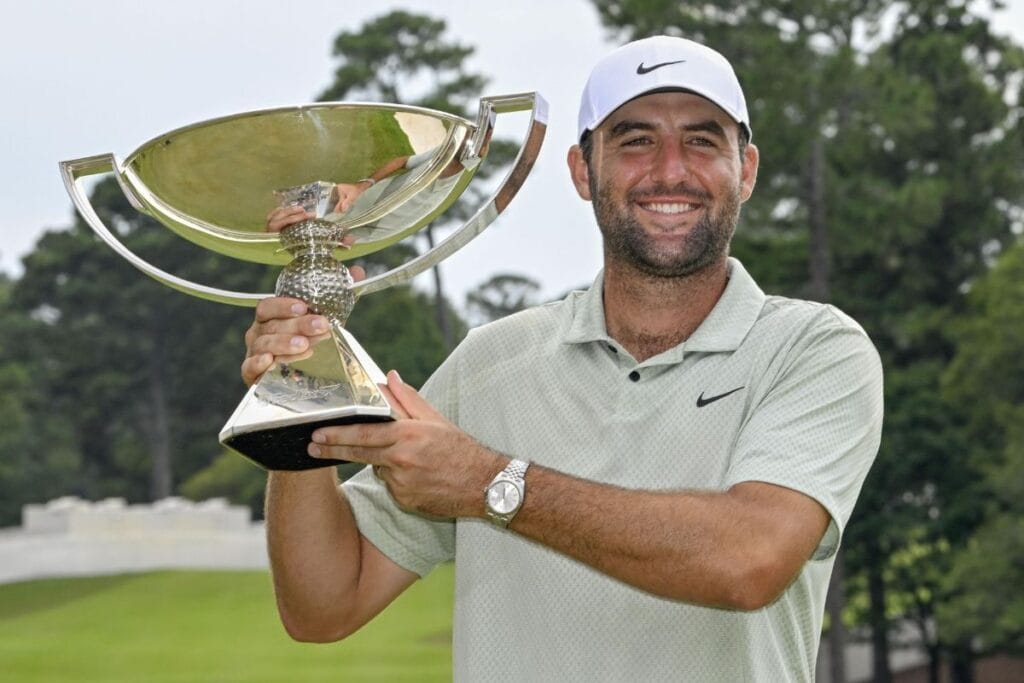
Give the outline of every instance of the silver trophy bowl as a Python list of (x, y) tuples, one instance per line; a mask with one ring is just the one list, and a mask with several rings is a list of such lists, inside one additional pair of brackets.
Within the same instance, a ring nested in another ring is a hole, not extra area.
[[(167, 286), (198, 297), (250, 307), (272, 294), (228, 291), (183, 280), (148, 263), (126, 248), (96, 214), (81, 183), (90, 175), (113, 173), (132, 206), (199, 246), (242, 260), (283, 266), (274, 294), (299, 298), (330, 321), (330, 329), (300, 360), (276, 364), (250, 389), (220, 433), (220, 442), (269, 470), (303, 470), (342, 462), (308, 457), (305, 450), (313, 430), (324, 425), (394, 420), (393, 410), (378, 386), (386, 379), (370, 356), (344, 327), (358, 297), (408, 280), (451, 255), (481, 232), (505, 209), (522, 185), (538, 155), (546, 129), (547, 105), (537, 93), (482, 98), (476, 123), (438, 111), (392, 104), (324, 103), (249, 112), (193, 124), (152, 138), (121, 161), (113, 153), (60, 162), (61, 176), (78, 211), (100, 238), (138, 269)], [(354, 284), (343, 262), (385, 248), (422, 229), (452, 205), (477, 178), (477, 171), (485, 162), (497, 114), (530, 110), (532, 114), (511, 170), (473, 216), (430, 251), (380, 275)], [(267, 213), (280, 205), (301, 205), (316, 216), (276, 233), (266, 231)], [(377, 174), (376, 183), (359, 182)]]

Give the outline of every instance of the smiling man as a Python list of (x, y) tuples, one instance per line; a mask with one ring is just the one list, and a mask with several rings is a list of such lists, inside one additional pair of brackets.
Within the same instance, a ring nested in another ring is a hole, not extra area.
[[(593, 206), (604, 240), (604, 268), (589, 290), (474, 330), (418, 394), (391, 372), (386, 390), (401, 418), (393, 423), (320, 429), (309, 446), (309, 454), (372, 465), (340, 487), (333, 469), (270, 473), (267, 521), (276, 594), (283, 621), (294, 638), (333, 641), (358, 629), (419, 577), (443, 561), (456, 561), (453, 651), (456, 679), (470, 681), (812, 681), (827, 587), (838, 542), (879, 444), (882, 409), (881, 369), (876, 352), (861, 328), (832, 306), (765, 295), (728, 250), (742, 204), (753, 193), (759, 161), (742, 90), (729, 63), (716, 51), (687, 40), (662, 36), (624, 45), (597, 64), (582, 94), (578, 144), (568, 154), (575, 190)], [(304, 347), (323, 321), (292, 299), (267, 299), (258, 307), (242, 376), (251, 383), (275, 361)]]

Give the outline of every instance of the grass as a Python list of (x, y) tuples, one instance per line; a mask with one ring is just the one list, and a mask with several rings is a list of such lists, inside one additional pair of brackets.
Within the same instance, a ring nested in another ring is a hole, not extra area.
[(267, 572), (165, 572), (80, 579), (57, 579), (0, 585), (0, 680), (16, 682), (76, 681), (189, 682), (413, 681), (451, 681), (450, 641), (453, 568), (446, 564), (412, 587), (364, 629), (341, 643), (319, 645), (291, 642), (278, 621)]

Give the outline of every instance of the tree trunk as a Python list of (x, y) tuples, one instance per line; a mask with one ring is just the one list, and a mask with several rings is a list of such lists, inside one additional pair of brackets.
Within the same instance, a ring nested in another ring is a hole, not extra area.
[(149, 382), (150, 405), (149, 410), (149, 445), (152, 459), (151, 478), (151, 500), (158, 500), (170, 496), (172, 491), (172, 473), (169, 417), (164, 377), (160, 361), (162, 354), (154, 353), (154, 361), (150, 363)]
[(974, 683), (974, 658), (968, 647), (957, 647), (952, 649), (951, 654), (951, 677), (953, 683)]
[[(830, 298), (830, 259), (825, 195), (826, 175), (825, 141), (819, 132), (812, 141), (808, 161), (806, 195), (809, 218), (809, 230), (810, 298), (820, 302), (828, 302)], [(830, 657), (830, 673), (832, 683), (846, 683), (845, 651), (848, 637), (842, 615), (845, 606), (844, 581), (844, 554), (841, 546), (837, 554), (826, 600), (826, 608), (830, 616), (830, 627), (828, 638)], [(817, 96), (815, 90), (812, 94), (813, 104), (817, 105)]]
[(940, 673), (941, 667), (940, 648), (935, 645), (929, 644), (926, 648), (928, 655), (928, 683), (940, 683)]
[(825, 192), (826, 178), (825, 142), (819, 133), (811, 142), (810, 157), (808, 161), (807, 195), (809, 219), (810, 275), (810, 298), (820, 302), (828, 302), (830, 297), (830, 261)]
[[(435, 290), (435, 307), (436, 321), (440, 330), (445, 348), (450, 351), (454, 348), (454, 337), (443, 289), (439, 263), (432, 268)], [(432, 222), (425, 229), (429, 249), (433, 249), (435, 245)]]
[(846, 673), (845, 652), (848, 639), (848, 633), (842, 618), (842, 614), (845, 603), (843, 588), (845, 576), (844, 567), (844, 554), (841, 546), (837, 552), (832, 575), (826, 599), (826, 608), (830, 617), (830, 626), (828, 636), (828, 643), (830, 658), (830, 677), (831, 683), (847, 683)]
[(892, 683), (892, 675), (889, 664), (888, 622), (886, 617), (885, 602), (885, 586), (882, 574), (882, 558), (878, 548), (873, 542), (868, 545), (868, 562), (869, 614), (873, 651), (873, 683)]

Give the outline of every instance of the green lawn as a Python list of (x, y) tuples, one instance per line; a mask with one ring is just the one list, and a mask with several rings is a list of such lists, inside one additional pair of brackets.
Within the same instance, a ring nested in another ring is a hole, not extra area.
[(342, 643), (319, 645), (292, 642), (280, 626), (273, 601), (269, 575), (264, 572), (166, 572), (81, 579), (43, 580), (0, 586), (0, 679), (7, 681), (257, 682), (342, 681), (450, 681), (450, 641), (453, 571), (446, 564), (412, 587), (368, 626)]

